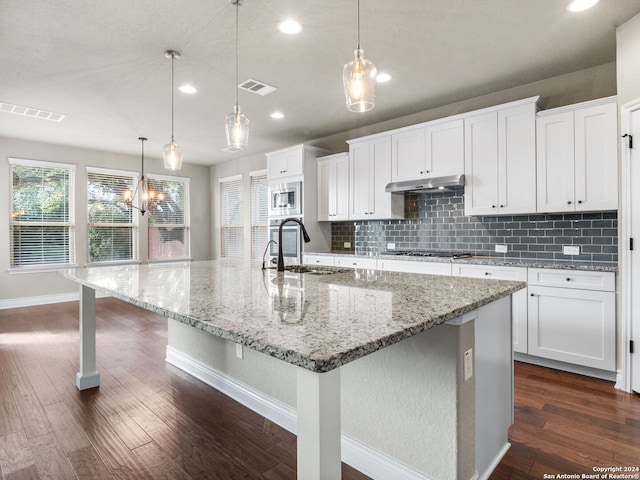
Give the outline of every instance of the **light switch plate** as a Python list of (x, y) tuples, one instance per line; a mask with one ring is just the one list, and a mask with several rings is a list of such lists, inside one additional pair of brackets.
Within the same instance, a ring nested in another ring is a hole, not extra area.
[(499, 244), (495, 245), (495, 252), (498, 253), (507, 253), (508, 251), (508, 246), (506, 245)]
[(395, 248), (395, 243), (391, 242), (388, 242), (387, 245), (387, 250), (394, 250)]
[(470, 379), (473, 375), (473, 353), (472, 349), (468, 349), (468, 350), (464, 352), (464, 380), (466, 381)]
[(236, 357), (239, 359), (243, 359), (243, 345), (241, 344), (236, 344)]
[(580, 255), (580, 246), (575, 246), (571, 245), (573, 246), (563, 246), (563, 254), (566, 255)]
[(351, 242), (343, 242), (343, 248), (351, 248)]

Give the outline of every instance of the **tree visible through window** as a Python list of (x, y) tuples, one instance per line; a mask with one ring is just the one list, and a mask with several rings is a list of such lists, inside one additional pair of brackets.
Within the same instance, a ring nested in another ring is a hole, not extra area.
[(88, 259), (89, 263), (98, 262), (135, 260), (137, 248), (135, 229), (135, 217), (130, 207), (125, 204), (123, 195), (135, 182), (135, 177), (131, 174), (109, 170), (88, 168), (87, 173), (88, 221)]
[(75, 169), (73, 165), (59, 164), (10, 158), (11, 198), (10, 241), (10, 267), (22, 267), (42, 265), (66, 265), (75, 263), (75, 237), (73, 207), (73, 178)]
[(149, 176), (148, 183), (151, 190), (164, 193), (164, 201), (149, 210), (148, 247), (150, 260), (156, 260), (185, 259), (189, 257), (189, 223), (188, 218), (189, 184), (188, 179), (177, 177), (161, 177)]

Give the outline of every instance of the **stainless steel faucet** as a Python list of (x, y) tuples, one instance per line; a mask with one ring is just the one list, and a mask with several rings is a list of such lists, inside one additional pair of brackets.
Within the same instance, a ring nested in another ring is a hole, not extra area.
[(285, 224), (290, 222), (294, 222), (299, 224), (301, 228), (304, 241), (306, 243), (310, 242), (310, 238), (302, 221), (296, 218), (286, 218), (280, 223), (278, 231), (278, 247), (277, 270), (279, 272), (284, 272), (284, 260), (282, 244), (282, 229)]

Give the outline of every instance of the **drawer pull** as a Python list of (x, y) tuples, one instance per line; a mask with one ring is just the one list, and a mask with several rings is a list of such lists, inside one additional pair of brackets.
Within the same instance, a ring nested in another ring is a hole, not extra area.
[(484, 273), (485, 275), (486, 276), (490, 275), (490, 272), (486, 272)]
[(572, 278), (568, 277), (567, 276), (566, 281), (571, 281), (571, 279)]

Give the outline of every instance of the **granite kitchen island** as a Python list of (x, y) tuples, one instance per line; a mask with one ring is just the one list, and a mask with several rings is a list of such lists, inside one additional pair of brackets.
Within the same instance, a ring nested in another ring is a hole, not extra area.
[(170, 345), (172, 332), (179, 337), (172, 349), (186, 353), (175, 357), (198, 361), (201, 356), (185, 351), (200, 343), (205, 364), (230, 342), (244, 346), (246, 367), (277, 370), (277, 378), (291, 377), (295, 385), (295, 411), (298, 440), (298, 479), (340, 479), (341, 434), (364, 451), (380, 452), (383, 459), (375, 472), (369, 472), (357, 460), (344, 459), (365, 473), (388, 479), (402, 471), (403, 478), (469, 479), (486, 477), (507, 449), (506, 432), (512, 417), (512, 382), (510, 294), (525, 287), (525, 283), (366, 270), (323, 269), (300, 273), (261, 270), (259, 263), (222, 260), (204, 262), (91, 268), (64, 271), (63, 276), (81, 284), (80, 325), (80, 370), (75, 381), (80, 390), (99, 386), (95, 346), (95, 290), (168, 317)]

